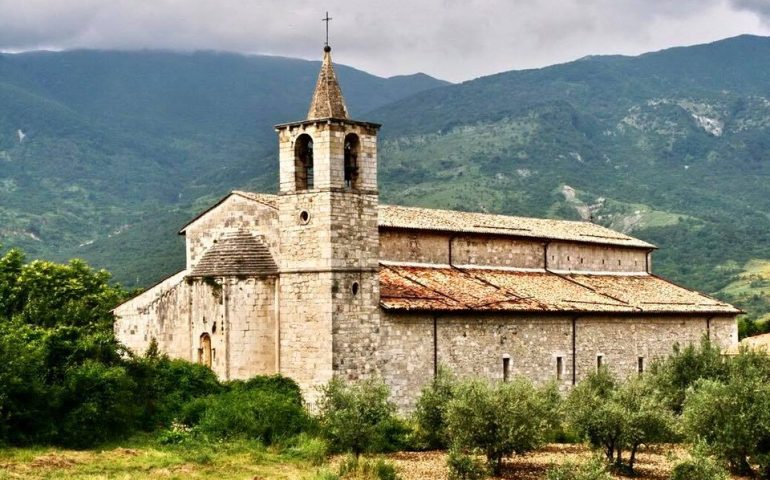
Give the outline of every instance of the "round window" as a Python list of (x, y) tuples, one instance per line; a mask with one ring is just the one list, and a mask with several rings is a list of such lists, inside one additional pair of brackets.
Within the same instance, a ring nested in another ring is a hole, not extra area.
[(302, 211), (301, 211), (299, 215), (299, 219), (301, 224), (305, 224), (309, 223), (310, 217), (310, 215), (308, 211), (304, 210)]

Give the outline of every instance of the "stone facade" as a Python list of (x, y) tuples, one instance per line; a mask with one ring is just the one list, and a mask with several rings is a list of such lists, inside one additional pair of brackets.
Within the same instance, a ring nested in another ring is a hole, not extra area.
[(318, 387), (337, 375), (350, 381), (379, 374), (391, 388), (394, 399), (403, 410), (411, 409), (421, 389), (442, 364), (460, 375), (502, 381), (519, 374), (541, 383), (555, 380), (565, 390), (602, 364), (619, 376), (634, 375), (671, 351), (672, 345), (696, 342), (705, 334), (723, 348), (737, 342), (736, 308), (669, 283), (650, 274), (652, 245), (593, 224), (378, 205), (377, 183), (377, 124), (349, 120), (327, 49), (308, 120), (277, 126), (279, 149), (279, 195), (234, 192), (186, 225), (180, 232), (186, 236), (187, 268), (115, 309), (117, 337), (133, 351), (143, 352), (153, 340), (170, 356), (207, 364), (221, 379), (242, 379), (261, 374), (281, 373), (298, 381), (309, 403), (314, 401)]

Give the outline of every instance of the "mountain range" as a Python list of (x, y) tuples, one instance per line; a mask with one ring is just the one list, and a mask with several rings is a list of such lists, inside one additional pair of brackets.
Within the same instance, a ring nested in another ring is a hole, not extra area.
[[(770, 310), (770, 83), (770, 37), (742, 36), (703, 45), (674, 48), (637, 56), (595, 56), (540, 69), (506, 72), (454, 85), (421, 74), (383, 79), (339, 64), (336, 69), (353, 118), (383, 123), (379, 151), (382, 202), (595, 221), (659, 245), (654, 267), (658, 273), (738, 304), (749, 312), (748, 320), (763, 319)], [(271, 125), (304, 117), (319, 64), (295, 59), (214, 53), (74, 51), (0, 55), (0, 243), (22, 247), (32, 255), (63, 259), (77, 255), (114, 272), (117, 280), (129, 285), (146, 285), (182, 267), (185, 258), (176, 228), (230, 189), (275, 192), (277, 172), (276, 142)]]

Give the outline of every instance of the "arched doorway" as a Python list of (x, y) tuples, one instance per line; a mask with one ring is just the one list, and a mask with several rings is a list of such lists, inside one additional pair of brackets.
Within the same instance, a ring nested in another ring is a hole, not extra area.
[(203, 333), (200, 338), (200, 346), (198, 350), (199, 356), (198, 361), (202, 364), (210, 368), (211, 368), (212, 364), (212, 356), (211, 339), (208, 333)]

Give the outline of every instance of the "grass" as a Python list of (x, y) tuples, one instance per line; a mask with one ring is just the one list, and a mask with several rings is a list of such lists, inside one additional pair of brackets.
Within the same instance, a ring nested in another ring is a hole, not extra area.
[[(157, 443), (153, 437), (141, 436), (119, 444), (105, 446), (99, 449), (79, 451), (46, 447), (12, 448), (0, 449), (0, 479), (90, 479), (194, 479), (215, 478), (219, 480), (240, 479), (275, 480), (284, 479), (313, 480), (335, 477), (345, 456), (336, 456), (320, 466), (313, 455), (298, 454), (296, 445), (284, 448), (264, 446), (256, 441), (237, 441), (206, 443), (190, 442), (180, 445), (165, 446)], [(566, 462), (580, 462), (591, 458), (592, 454), (586, 446), (575, 444), (551, 444), (524, 456), (516, 456), (505, 462), (503, 479), (531, 480), (542, 479), (549, 467)], [(384, 458), (395, 465), (397, 472), (403, 480), (447, 480), (446, 455), (443, 451), (427, 452), (398, 452), (373, 459)], [(686, 447), (681, 445), (653, 445), (639, 452), (636, 480), (667, 480), (676, 461), (686, 456)], [(314, 439), (299, 440), (300, 449), (313, 449)], [(628, 477), (614, 476), (622, 480)]]
[(320, 468), (309, 460), (286, 454), (280, 448), (265, 447), (261, 443), (252, 441), (239, 441), (204, 443), (186, 443), (182, 445), (164, 446), (147, 437), (137, 437), (117, 445), (109, 445), (99, 449), (79, 451), (48, 447), (14, 448), (0, 449), (0, 479), (90, 479), (194, 479), (215, 478), (219, 480), (240, 479), (312, 479)]

